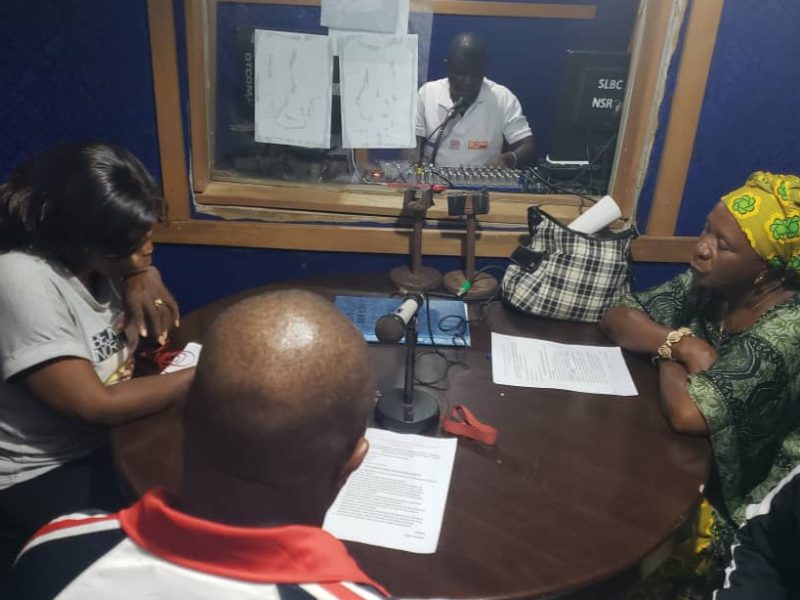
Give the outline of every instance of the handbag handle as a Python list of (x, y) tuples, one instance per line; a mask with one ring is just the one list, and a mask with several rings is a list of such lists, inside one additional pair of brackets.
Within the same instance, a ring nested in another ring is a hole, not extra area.
[[(550, 221), (556, 226), (562, 229), (569, 229), (566, 225), (539, 207), (546, 205), (544, 204), (533, 204), (528, 207), (528, 222), (529, 236), (534, 236), (539, 225), (546, 219)], [(603, 237), (610, 238), (624, 237), (631, 234), (633, 238), (638, 237), (638, 231), (634, 222), (629, 226), (620, 230), (611, 230), (610, 234)], [(595, 238), (595, 234), (586, 234), (581, 232), (569, 230), (572, 234), (583, 238), (590, 239)], [(622, 217), (618, 220), (624, 223), (630, 223), (630, 219), (626, 217)], [(558, 205), (555, 203), (547, 203), (553, 205)]]

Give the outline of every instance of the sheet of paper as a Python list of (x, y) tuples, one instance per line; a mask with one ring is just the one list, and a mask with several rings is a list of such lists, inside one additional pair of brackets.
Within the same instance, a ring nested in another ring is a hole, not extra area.
[(371, 446), (363, 464), (350, 477), (326, 515), (323, 528), (340, 539), (417, 553), (430, 554), (436, 552), (454, 462), (457, 440), (395, 433), (369, 427), (366, 436)]
[(638, 394), (619, 347), (608, 347), (571, 345), (499, 334), (492, 332), (492, 364), (493, 382), (497, 384), (527, 387), (550, 388), (600, 394), (630, 396)]
[(264, 30), (255, 30), (255, 140), (259, 142), (283, 144), (315, 148), (330, 148), (330, 143), (333, 63), (329, 38), (325, 36)]
[(378, 36), (370, 34), (353, 34), (339, 39), (343, 148), (411, 148), (416, 146), (415, 125), (417, 94), (417, 35), (393, 36)]
[[(387, 35), (405, 35), (409, 32), (410, 24), (410, 20), (409, 0), (397, 0), (397, 15), (396, 24), (394, 30), (389, 31)], [(328, 34), (332, 41), (332, 52), (334, 56), (338, 56), (339, 52), (338, 48), (339, 40), (342, 36), (355, 33), (352, 29), (338, 29), (334, 27), (329, 27)]]
[(323, 26), (349, 30), (391, 33), (396, 31), (398, 20), (402, 18), (401, 9), (405, 8), (405, 19), (407, 24), (409, 0), (321, 0), (321, 17), (320, 21)]
[(172, 360), (163, 370), (161, 374), (169, 373), (195, 366), (199, 359), (200, 353), (202, 348), (201, 344), (194, 342), (189, 342)]

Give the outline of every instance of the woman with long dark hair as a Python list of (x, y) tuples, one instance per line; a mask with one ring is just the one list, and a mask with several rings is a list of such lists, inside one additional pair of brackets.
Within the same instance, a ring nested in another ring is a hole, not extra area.
[[(133, 329), (124, 329), (131, 316), (125, 302), (123, 280), (135, 281), (141, 294), (142, 277), (152, 277), (152, 226), (165, 218), (165, 203), (150, 175), (129, 151), (105, 144), (61, 145), (20, 165), (0, 187), (0, 477), (0, 525), (6, 539), (14, 535), (23, 540), (56, 515), (87, 508), (114, 510), (125, 503), (114, 473), (106, 441), (108, 427), (156, 412), (184, 397), (194, 371), (131, 379), (137, 332), (146, 328), (141, 318)], [(150, 300), (151, 311), (173, 318), (174, 302), (164, 290), (164, 296)]]

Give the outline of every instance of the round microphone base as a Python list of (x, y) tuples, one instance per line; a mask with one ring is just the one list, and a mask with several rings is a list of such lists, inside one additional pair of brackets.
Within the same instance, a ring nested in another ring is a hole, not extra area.
[(423, 292), (430, 291), (439, 287), (441, 283), (442, 277), (439, 271), (430, 267), (422, 266), (417, 273), (412, 272), (408, 266), (403, 266), (392, 269), (389, 275), (391, 281), (399, 290), (418, 291)]
[[(482, 271), (475, 276), (471, 287), (462, 297), (468, 299), (480, 300), (492, 297), (495, 293), (498, 286), (498, 281), (492, 276)], [(456, 294), (467, 279), (462, 269), (446, 273), (443, 279), (443, 285), (446, 290), (452, 294)]]
[(407, 406), (403, 404), (404, 391), (400, 389), (394, 389), (384, 393), (378, 401), (375, 408), (375, 418), (378, 425), (383, 428), (394, 432), (418, 434), (433, 428), (439, 423), (439, 407), (437, 399), (430, 393), (422, 389), (414, 389), (412, 395), (413, 401), (411, 405)]

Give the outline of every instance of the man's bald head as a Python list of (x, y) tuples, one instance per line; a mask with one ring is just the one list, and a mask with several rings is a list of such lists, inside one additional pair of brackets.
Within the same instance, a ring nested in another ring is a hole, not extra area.
[(453, 102), (461, 102), (462, 111), (474, 102), (479, 94), (486, 71), (488, 62), (488, 57), (486, 44), (480, 37), (473, 33), (461, 33), (450, 42), (444, 63), (450, 89), (450, 95)]
[(368, 415), (373, 406), (374, 386), (366, 345), (360, 333), (330, 302), (316, 295), (301, 291), (278, 291), (249, 298), (234, 305), (217, 317), (206, 334), (203, 349), (185, 411), (186, 459), (194, 471), (207, 468), (280, 491), (298, 492), (304, 486), (329, 485), (339, 474), (365, 430)]
[(488, 64), (488, 50), (485, 41), (475, 33), (461, 33), (454, 37), (448, 46), (445, 61), (446, 68), (450, 70), (452, 69), (484, 75)]

